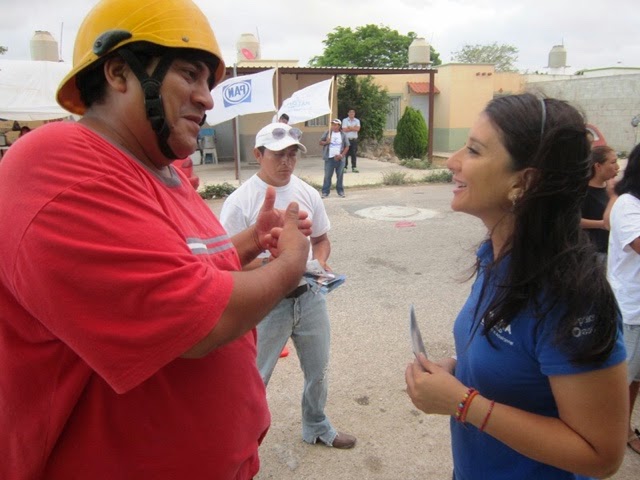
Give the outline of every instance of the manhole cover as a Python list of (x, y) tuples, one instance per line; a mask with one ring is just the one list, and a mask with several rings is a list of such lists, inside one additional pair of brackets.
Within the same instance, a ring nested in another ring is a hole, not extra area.
[(363, 209), (356, 211), (355, 214), (362, 217), (385, 221), (391, 221), (395, 222), (402, 221), (413, 221), (429, 219), (437, 216), (438, 212), (434, 210), (402, 206), (377, 206)]

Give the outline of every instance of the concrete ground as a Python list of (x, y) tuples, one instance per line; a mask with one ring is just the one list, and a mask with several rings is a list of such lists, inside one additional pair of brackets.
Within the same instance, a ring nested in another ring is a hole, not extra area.
[[(394, 172), (404, 172), (407, 179), (418, 179), (427, 175), (431, 171), (410, 169), (394, 163), (383, 162), (366, 158), (359, 158), (357, 162), (359, 173), (354, 173), (350, 170), (345, 174), (343, 183), (346, 188), (378, 185), (382, 184), (383, 175), (387, 175)], [(201, 178), (201, 186), (208, 184), (221, 184), (225, 182), (237, 187), (241, 182), (247, 179), (259, 169), (257, 163), (243, 163), (241, 171), (237, 173), (234, 162), (227, 161), (214, 164), (194, 165), (194, 172)], [(316, 186), (321, 187), (324, 176), (324, 160), (320, 157), (303, 157), (297, 161), (295, 174)], [(438, 154), (434, 165), (443, 166), (447, 154)], [(334, 174), (333, 183), (335, 184), (336, 178)], [(331, 192), (335, 196), (335, 188)]]
[[(448, 417), (423, 414), (414, 407), (405, 392), (404, 369), (412, 359), (408, 325), (409, 304), (413, 303), (428, 352), (432, 358), (453, 354), (452, 324), (470, 289), (467, 279), (473, 266), (475, 248), (485, 235), (485, 228), (476, 218), (450, 210), (451, 184), (422, 184), (415, 186), (379, 187), (382, 172), (404, 171), (403, 167), (367, 159), (359, 159), (360, 174), (345, 175), (346, 199), (332, 195), (324, 201), (332, 223), (330, 264), (335, 272), (346, 274), (347, 282), (329, 295), (328, 303), (332, 326), (332, 347), (327, 412), (336, 428), (358, 436), (358, 443), (353, 450), (341, 451), (318, 445), (307, 445), (301, 440), (300, 411), (302, 376), (293, 345), (289, 342), (291, 354), (279, 361), (268, 388), (268, 399), (272, 415), (272, 426), (260, 449), (262, 468), (256, 480), (322, 480), (331, 478), (384, 480), (449, 479), (452, 468)], [(205, 183), (235, 182), (232, 166), (203, 165), (195, 168)], [(636, 480), (640, 471), (640, 456), (627, 449), (622, 467), (612, 478), (616, 480)], [(322, 160), (310, 158), (300, 160), (297, 170), (300, 175), (317, 183), (322, 179)], [(214, 213), (219, 214), (223, 199), (208, 201)], [(640, 425), (640, 407), (636, 406), (633, 421)], [(247, 169), (242, 172), (246, 177), (256, 169)], [(375, 180), (378, 186), (365, 186)]]

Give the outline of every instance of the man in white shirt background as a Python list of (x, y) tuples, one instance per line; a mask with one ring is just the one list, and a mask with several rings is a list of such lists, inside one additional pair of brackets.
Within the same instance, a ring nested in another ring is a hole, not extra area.
[(355, 110), (351, 108), (348, 112), (348, 117), (342, 121), (342, 129), (348, 139), (350, 144), (345, 163), (344, 173), (346, 173), (348, 170), (349, 157), (351, 160), (352, 172), (359, 173), (357, 166), (358, 131), (359, 133), (361, 126), (359, 119), (355, 118)]

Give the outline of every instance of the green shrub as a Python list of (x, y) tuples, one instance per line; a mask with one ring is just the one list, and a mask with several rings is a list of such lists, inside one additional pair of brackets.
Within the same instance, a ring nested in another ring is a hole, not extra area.
[(406, 178), (407, 174), (408, 173), (399, 171), (393, 171), (382, 174), (383, 180), (383, 185), (402, 185), (408, 182)]
[(453, 173), (448, 170), (439, 170), (434, 173), (427, 175), (423, 178), (423, 182), (430, 183), (452, 183)]
[(397, 133), (394, 139), (393, 147), (397, 157), (401, 159), (412, 159), (416, 158), (421, 159), (426, 157), (428, 140), (427, 129), (426, 123), (421, 113), (417, 110), (411, 107), (406, 107), (405, 111), (398, 123), (397, 128)]
[(205, 200), (216, 198), (221, 198), (226, 197), (232, 193), (237, 188), (232, 185), (226, 182), (221, 184), (206, 185), (198, 191), (199, 195)]
[(411, 169), (425, 170), (431, 168), (431, 162), (427, 159), (420, 160), (420, 159), (413, 158), (411, 159), (405, 159), (400, 161), (400, 165), (404, 166)]

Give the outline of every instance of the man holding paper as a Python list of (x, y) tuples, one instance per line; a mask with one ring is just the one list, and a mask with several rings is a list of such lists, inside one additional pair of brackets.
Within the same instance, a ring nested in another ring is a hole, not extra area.
[[(302, 277), (298, 286), (273, 308), (257, 327), (258, 368), (266, 386), (289, 336), (293, 339), (304, 375), (304, 383), (302, 403), (303, 441), (312, 444), (319, 442), (335, 448), (345, 449), (352, 448), (356, 442), (355, 436), (337, 431), (331, 424), (324, 411), (327, 397), (328, 383), (327, 376), (330, 346), (330, 323), (324, 294), (311, 289), (307, 282)], [(306, 211), (312, 223), (310, 260), (316, 260), (325, 271), (331, 271), (327, 264), (331, 249), (328, 234), (330, 223), (320, 196), (315, 189), (293, 174), (299, 152), (306, 152), (306, 147), (300, 143), (301, 131), (283, 123), (272, 123), (261, 129), (256, 136), (254, 154), (261, 168), (228, 197), (222, 208), (220, 218), (227, 232), (231, 235), (244, 230), (255, 223), (268, 187), (273, 186), (276, 190), (275, 208), (284, 208), (291, 201), (298, 202), (301, 211)], [(245, 270), (259, 268), (271, 262), (270, 252), (265, 251), (257, 259), (245, 266)]]

